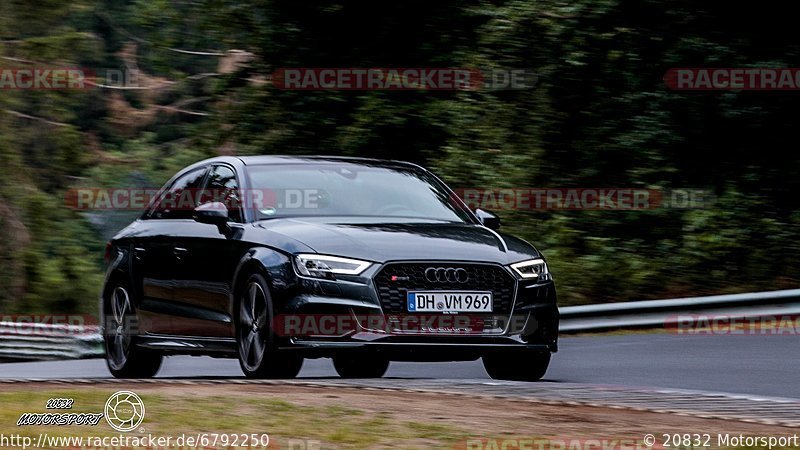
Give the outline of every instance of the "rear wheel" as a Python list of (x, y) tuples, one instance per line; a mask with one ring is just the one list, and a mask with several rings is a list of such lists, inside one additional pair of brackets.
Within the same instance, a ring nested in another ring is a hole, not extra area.
[[(159, 352), (142, 348), (136, 347), (133, 327), (135, 316), (129, 291), (123, 283), (117, 283), (112, 286), (105, 304), (105, 311), (107, 327), (104, 332), (104, 338), (106, 361), (108, 367), (113, 376), (117, 378), (150, 378), (156, 375), (161, 365), (163, 357)], [(107, 316), (110, 311), (111, 317)]]
[(545, 374), (549, 366), (551, 355), (549, 352), (524, 352), (502, 353), (490, 354), (483, 356), (482, 360), (485, 368), (490, 377), (494, 379), (522, 381), (536, 381), (541, 379)]
[(239, 298), (236, 325), (237, 343), (240, 367), (247, 378), (293, 378), (297, 376), (302, 368), (303, 358), (277, 349), (275, 338), (272, 328), (273, 317), (271, 296), (265, 278), (259, 274), (253, 274), (247, 280)]
[(388, 359), (372, 355), (342, 355), (333, 357), (334, 368), (341, 378), (380, 378), (385, 374), (388, 369), (389, 363)]

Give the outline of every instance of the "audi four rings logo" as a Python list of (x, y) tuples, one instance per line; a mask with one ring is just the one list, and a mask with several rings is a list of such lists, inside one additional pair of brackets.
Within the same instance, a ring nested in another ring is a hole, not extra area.
[(441, 268), (430, 267), (426, 269), (425, 274), (426, 279), (431, 282), (456, 282), (463, 283), (468, 282), (469, 276), (466, 270), (462, 268)]

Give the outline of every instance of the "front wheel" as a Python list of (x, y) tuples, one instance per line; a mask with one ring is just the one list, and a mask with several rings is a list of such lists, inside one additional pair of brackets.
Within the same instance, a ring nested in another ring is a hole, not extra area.
[(303, 358), (278, 350), (272, 330), (272, 303), (266, 279), (259, 274), (253, 274), (248, 279), (238, 301), (239, 306), (237, 315), (236, 328), (237, 344), (240, 367), (247, 378), (293, 378), (297, 376), (302, 368)]
[(389, 360), (378, 356), (368, 355), (361, 355), (361, 357), (354, 355), (342, 355), (333, 357), (334, 368), (341, 378), (380, 378), (388, 371)]
[(523, 351), (521, 352), (516, 352), (489, 354), (483, 356), (482, 360), (485, 368), (490, 377), (494, 379), (521, 381), (538, 381), (544, 376), (549, 366), (551, 355), (549, 352), (537, 352)]
[(113, 285), (104, 306), (106, 317), (110, 311), (111, 315), (107, 321), (107, 327), (104, 331), (105, 357), (108, 369), (115, 378), (150, 378), (155, 376), (162, 363), (163, 355), (156, 351), (137, 347), (134, 342), (135, 336), (132, 327), (135, 323), (135, 314), (128, 289), (123, 283)]

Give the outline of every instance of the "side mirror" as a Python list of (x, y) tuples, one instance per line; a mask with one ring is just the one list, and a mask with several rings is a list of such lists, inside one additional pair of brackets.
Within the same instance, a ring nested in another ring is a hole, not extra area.
[(227, 226), (229, 214), (228, 210), (225, 204), (221, 202), (210, 202), (197, 206), (194, 210), (193, 217), (195, 221), (219, 226)]
[(479, 221), (486, 227), (495, 230), (499, 229), (501, 222), (498, 216), (491, 212), (480, 209), (476, 209), (475, 214)]

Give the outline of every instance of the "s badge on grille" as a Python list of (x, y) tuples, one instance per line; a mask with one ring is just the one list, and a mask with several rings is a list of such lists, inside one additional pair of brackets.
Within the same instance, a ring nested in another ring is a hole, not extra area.
[(392, 275), (390, 278), (391, 281), (407, 281), (411, 278), (410, 277), (406, 276), (400, 276)]

